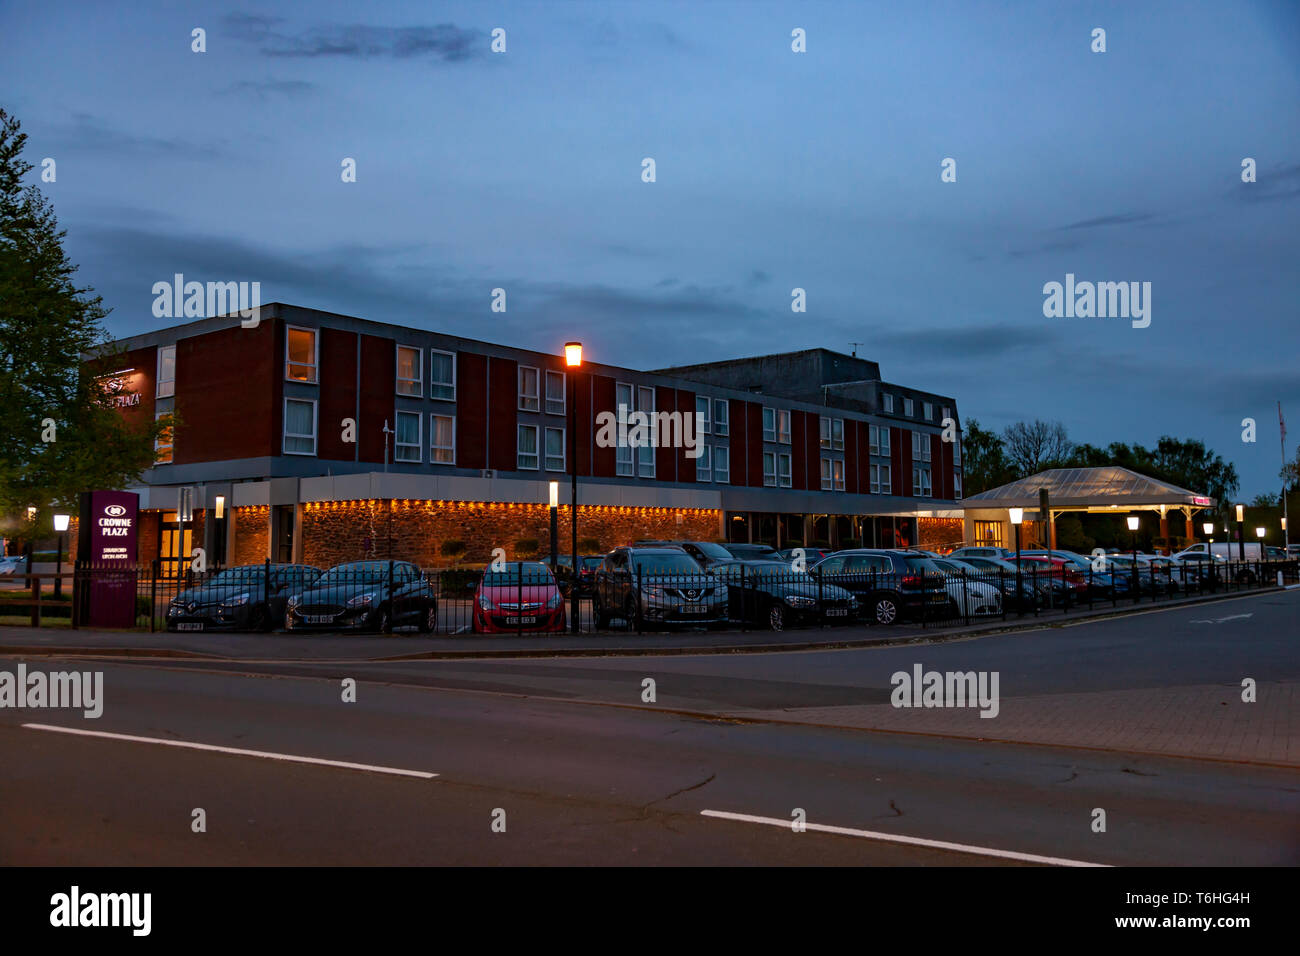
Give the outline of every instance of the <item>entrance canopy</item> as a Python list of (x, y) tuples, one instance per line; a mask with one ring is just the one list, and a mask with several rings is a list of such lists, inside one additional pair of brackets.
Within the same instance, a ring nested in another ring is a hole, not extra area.
[(1190, 513), (1195, 510), (1214, 506), (1213, 498), (1116, 466), (1053, 469), (965, 498), (964, 503), (968, 509), (1039, 508), (1039, 489), (1048, 490), (1050, 507), (1054, 511), (1074, 511), (1105, 512), (1125, 509), (1160, 510), (1179, 509)]

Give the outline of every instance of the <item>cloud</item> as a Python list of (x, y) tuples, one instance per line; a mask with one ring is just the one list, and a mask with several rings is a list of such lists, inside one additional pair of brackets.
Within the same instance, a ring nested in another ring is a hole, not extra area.
[(868, 334), (869, 349), (887, 349), (909, 354), (925, 354), (928, 359), (961, 361), (968, 358), (1000, 356), (1035, 351), (1054, 351), (1063, 340), (1064, 332), (1059, 326), (1024, 326), (1007, 323), (989, 323), (942, 329), (931, 328), (894, 331), (881, 334)]
[(284, 18), (233, 13), (222, 20), (224, 34), (229, 38), (258, 45), (263, 56), (286, 58), (310, 58), (333, 57), (360, 59), (385, 58), (402, 60), (424, 58), (450, 62), (465, 62), (483, 54), (487, 49), (487, 35), (481, 31), (463, 28), (447, 23), (430, 26), (387, 27), (362, 24), (335, 24), (311, 27), (292, 32), (284, 28)]
[(1256, 203), (1290, 199), (1300, 195), (1300, 163), (1288, 166), (1279, 166), (1266, 170), (1257, 170), (1257, 181), (1253, 183), (1239, 183), (1233, 190), (1234, 195), (1243, 201), (1250, 203)]
[(73, 123), (53, 126), (49, 137), (53, 143), (93, 153), (103, 152), (155, 158), (160, 156), (181, 159), (216, 159), (230, 156), (227, 150), (209, 143), (203, 144), (184, 139), (144, 135), (109, 127), (92, 114), (79, 112), (72, 115)]
[(275, 80), (270, 79), (259, 81), (245, 80), (236, 83), (220, 91), (221, 95), (248, 95), (264, 101), (272, 95), (283, 95), (291, 97), (303, 95), (318, 89), (317, 84), (300, 80)]
[(1079, 221), (1060, 227), (1062, 231), (1067, 230), (1088, 229), (1116, 225), (1126, 225), (1148, 221), (1152, 219), (1154, 215), (1147, 213), (1130, 213), (1128, 214), (1116, 214)]

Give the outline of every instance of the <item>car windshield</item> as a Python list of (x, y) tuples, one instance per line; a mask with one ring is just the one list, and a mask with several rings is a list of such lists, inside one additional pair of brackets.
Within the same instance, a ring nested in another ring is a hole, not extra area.
[(723, 546), (710, 542), (692, 542), (693, 546), (710, 559), (722, 561), (730, 560), (733, 556)]
[(603, 556), (591, 556), (582, 558), (581, 562), (583, 569), (598, 569), (603, 565), (604, 561)]
[(540, 562), (508, 562), (499, 570), (490, 569), (483, 575), (483, 585), (489, 587), (524, 585), (549, 585), (553, 580), (548, 568)]
[[(384, 560), (383, 562), (363, 562), (338, 566), (330, 569), (315, 582), (314, 587), (365, 585), (387, 583), (390, 563)], [(396, 565), (393, 571), (396, 575)]]
[(933, 574), (943, 573), (934, 561), (928, 558), (910, 557), (906, 557), (904, 562), (908, 570), (917, 572)]
[(207, 582), (213, 585), (240, 585), (259, 582), (265, 577), (265, 566), (246, 566), (226, 569)]
[(697, 574), (700, 570), (698, 564), (688, 555), (684, 553), (664, 553), (656, 554), (635, 555), (634, 560), (635, 566), (640, 573), (647, 574)]

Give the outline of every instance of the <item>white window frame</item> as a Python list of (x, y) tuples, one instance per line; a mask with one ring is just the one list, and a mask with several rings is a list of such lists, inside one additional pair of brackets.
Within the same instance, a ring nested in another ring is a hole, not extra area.
[(845, 446), (844, 439), (844, 434), (845, 424), (844, 419), (836, 418), (831, 420), (831, 446), (832, 450), (843, 451)]
[[(520, 364), (517, 371), (517, 384), (518, 388), (517, 403), (518, 410), (530, 412), (537, 412), (541, 411), (540, 394), (541, 371), (537, 368)], [(526, 372), (533, 372), (533, 390), (530, 395), (525, 386)], [(531, 406), (526, 403), (532, 402)]]
[[(423, 431), (422, 427), (424, 415), (420, 412), (397, 409), (394, 414), (393, 449), (393, 463), (412, 463), (423, 464)], [(395, 426), (399, 416), (413, 416), (417, 423), (417, 433), (415, 445), (398, 442), (398, 432)], [(415, 458), (410, 458), (399, 457), (399, 451), (403, 448), (409, 449), (414, 448)]]
[(780, 444), (790, 445), (792, 443), (791, 420), (791, 412), (787, 409), (777, 409), (777, 442)]
[(700, 482), (712, 482), (712, 477), (711, 450), (710, 446), (702, 443), (700, 456), (696, 461), (696, 480)]
[[(641, 478), (654, 479), (656, 475), (656, 448), (651, 441), (646, 444), (638, 446), (636, 450), (637, 476)], [(656, 391), (654, 386), (641, 386), (636, 387), (637, 410), (650, 416), (650, 429), (654, 430), (654, 421), (653, 417), (656, 403)]]
[(845, 462), (841, 459), (832, 459), (832, 469), (833, 491), (845, 491)]
[(904, 416), (909, 417), (909, 418), (914, 416), (914, 399), (905, 396), (903, 400)]
[(792, 454), (784, 451), (777, 453), (777, 478), (779, 487), (788, 488), (792, 487)]
[(696, 396), (696, 406), (695, 411), (698, 428), (698, 433), (702, 435), (711, 435), (711, 399), (705, 396)]
[(776, 427), (776, 409), (768, 406), (763, 406), (762, 414), (763, 441), (775, 443), (777, 434)]
[(883, 393), (883, 409), (886, 414), (894, 414), (894, 396), (889, 393)]
[[(635, 449), (629, 445), (616, 440), (616, 475), (620, 477), (635, 477), (636, 469), (636, 460)], [(614, 411), (617, 418), (621, 408), (629, 418), (635, 408), (635, 388), (630, 383), (616, 382), (615, 407)], [(621, 400), (626, 394), (626, 401)]]
[[(173, 464), (175, 451), (175, 435), (173, 426), (170, 436), (170, 440), (166, 446), (169, 452), (169, 457), (165, 460), (160, 460), (157, 455), (162, 446), (156, 437), (154, 444), (154, 450), (155, 458), (152, 466)], [(164, 415), (173, 414), (174, 406), (169, 399), (166, 407), (160, 408), (155, 404), (154, 420), (155, 422)]]
[(763, 481), (764, 487), (777, 487), (776, 452), (766, 451), (763, 454)]
[[(552, 369), (547, 369), (544, 376), (545, 382), (544, 409), (547, 414), (564, 416), (567, 411), (567, 385), (565, 373)], [(559, 380), (559, 399), (551, 398), (550, 385), (553, 380)]]
[[(456, 416), (437, 413), (430, 413), (430, 463), (438, 465), (454, 465), (456, 460)], [(439, 446), (434, 444), (437, 435), (436, 420), (445, 419), (451, 422), (451, 431), (450, 446)], [(439, 461), (436, 454), (440, 451), (450, 451), (450, 461)]]
[[(538, 426), (530, 424), (518, 424), (516, 439), (516, 471), (539, 471), (542, 452), (539, 443), (540, 438)], [(534, 451), (531, 456), (534, 462), (531, 466), (522, 462), (526, 454), (522, 451), (523, 443), (521, 439), (525, 431), (530, 431), (533, 436)]]
[[(306, 385), (319, 385), (319, 375), (320, 329), (314, 328), (293, 326), (289, 325), (286, 329), (286, 333), (283, 374), (285, 381)], [(313, 342), (313, 358), (310, 366), (311, 374), (310, 381), (291, 377), (289, 373), (291, 365), (297, 365), (301, 366), (305, 363), (291, 362), (289, 357), (290, 339), (290, 333), (295, 331), (311, 333)]]
[(954, 467), (960, 467), (961, 463), (961, 447), (962, 443), (960, 434), (958, 432), (953, 443), (953, 461)]
[(954, 493), (954, 500), (962, 500), (962, 475), (960, 471), (954, 471), (953, 475)]
[[(406, 345), (395, 343), (395, 388), (396, 394), (407, 397), (423, 398), (423, 347)], [(401, 379), (401, 353), (403, 349), (414, 353), (416, 360), (416, 377), (412, 379)], [(414, 391), (403, 391), (403, 384), (414, 385)]]
[(713, 432), (714, 436), (729, 436), (729, 400), (723, 399), (714, 399)]
[(825, 457), (821, 457), (821, 486), (822, 490), (832, 490), (832, 459)]
[(729, 484), (729, 446), (716, 445), (713, 452), (713, 483), (720, 483)]
[(928, 421), (933, 421), (934, 417), (934, 407), (932, 403), (928, 402), (923, 402), (923, 417)]
[(889, 426), (883, 425), (879, 426), (880, 454), (885, 457), (891, 457), (891, 445), (890, 430)]
[(913, 463), (913, 497), (932, 498), (932, 474), (930, 466), (919, 463)]
[[(562, 473), (566, 471), (567, 439), (566, 428), (559, 426), (546, 426), (542, 434), (543, 444), (540, 450), (545, 470), (549, 472), (558, 472)], [(552, 457), (547, 450), (545, 442), (547, 435), (557, 431), (560, 435), (560, 454), (558, 467), (552, 467)]]
[[(156, 380), (155, 398), (169, 398), (175, 396), (176, 344), (159, 346), (157, 350)], [(169, 352), (171, 356), (171, 372), (172, 376), (170, 380), (163, 380), (162, 375), (164, 354)], [(167, 387), (165, 392), (163, 386)]]
[[(318, 401), (314, 399), (298, 398), (286, 395), (283, 400), (282, 415), (282, 454), (311, 457), (317, 455), (319, 430), (318, 415)], [(308, 435), (299, 433), (290, 434), (287, 430), (287, 407), (290, 402), (310, 403), (312, 407), (312, 433)], [(287, 450), (287, 442), (289, 438), (312, 439), (312, 448), (311, 452)]]
[(831, 449), (831, 419), (825, 416), (819, 416), (820, 447), (824, 449)]
[(913, 430), (912, 449), (912, 457), (914, 462), (921, 462), (928, 463), (932, 461), (932, 449), (931, 434)]
[(880, 445), (879, 440), (880, 426), (873, 424), (869, 424), (869, 455), (880, 455)]
[[(430, 390), (429, 395), (432, 400), (456, 402), (457, 388), (457, 353), (431, 347), (430, 352), (431, 359), (430, 366)], [(439, 354), (450, 358), (451, 382), (434, 382), (433, 377), (433, 365), (432, 358), (433, 354)], [(435, 389), (450, 387), (450, 396), (434, 394)]]

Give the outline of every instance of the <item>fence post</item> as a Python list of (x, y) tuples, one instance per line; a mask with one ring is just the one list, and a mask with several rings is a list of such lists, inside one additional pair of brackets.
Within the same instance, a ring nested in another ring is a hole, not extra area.
[(643, 634), (644, 614), (644, 594), (641, 586), (642, 578), (640, 565), (633, 558), (634, 584), (634, 595), (632, 603), (637, 635)]
[[(1002, 620), (1006, 621), (1006, 608), (1007, 602), (1005, 592), (1005, 569), (998, 565), (999, 584), (998, 589), (1003, 598), (1002, 603)], [(1023, 596), (1018, 589), (1015, 596), (1019, 608), (1023, 606)]]
[(40, 576), (29, 576), (29, 587), (35, 600), (31, 607), (31, 626), (40, 628), (41, 624), (41, 602), (42, 592)]
[(394, 562), (391, 558), (388, 560), (387, 577), (387, 588), (389, 608), (384, 633), (392, 635), (394, 623), (394, 618), (396, 607), (396, 602), (394, 592)]
[(522, 560), (516, 561), (517, 575), (517, 605), (516, 622), (517, 637), (522, 637), (522, 619), (524, 611), (524, 604), (522, 596)]
[(818, 586), (818, 601), (817, 608), (819, 623), (819, 627), (824, 628), (825, 626), (824, 593), (823, 580), (819, 575), (817, 580)]
[(150, 564), (150, 606), (149, 610), (150, 632), (154, 633), (157, 614), (157, 582), (161, 559), (155, 557)]

